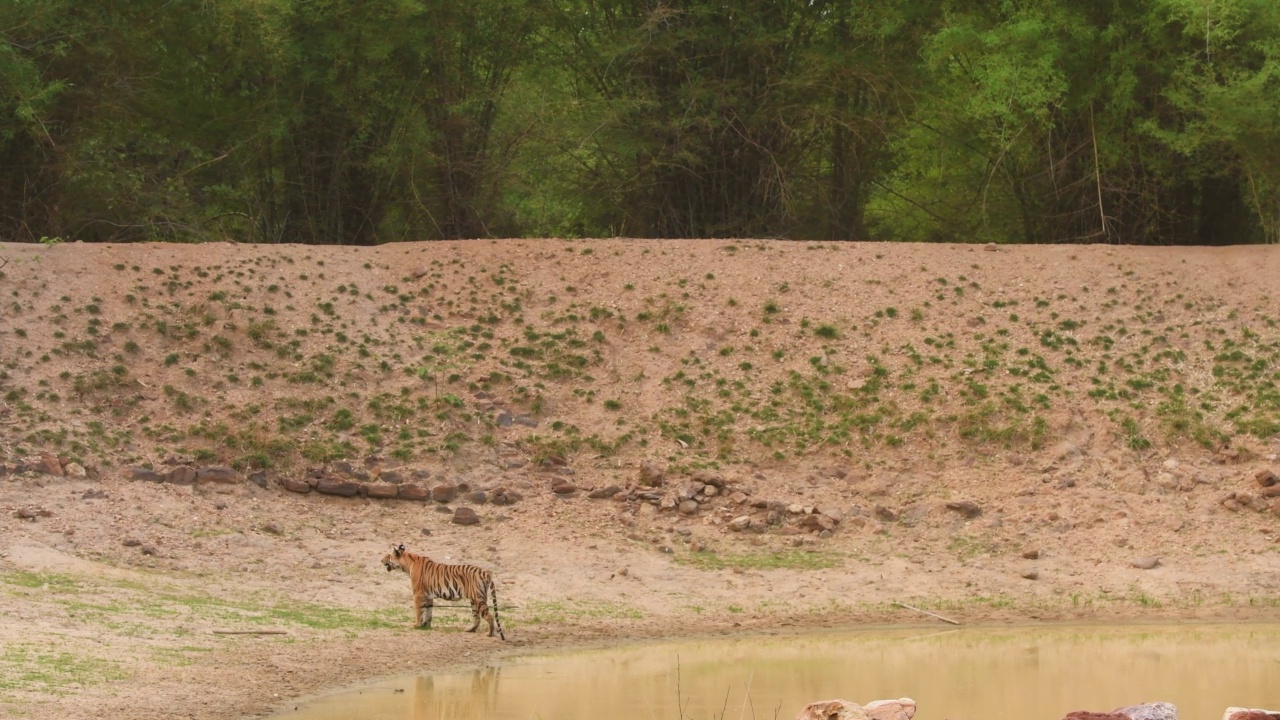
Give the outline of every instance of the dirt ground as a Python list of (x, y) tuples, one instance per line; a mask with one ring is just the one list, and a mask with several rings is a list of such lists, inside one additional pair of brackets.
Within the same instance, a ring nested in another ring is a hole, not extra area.
[[(705, 241), (541, 240), (340, 247), (0, 245), (0, 392), (0, 715), (29, 718), (264, 718), (309, 695), (375, 676), (493, 664), (513, 652), (769, 629), (935, 623), (898, 602), (968, 623), (1280, 620), (1280, 502), (1267, 473), (1278, 470), (1280, 300), (1271, 288), (1280, 266), (1273, 248), (1006, 247)], [(411, 630), (409, 578), (383, 569), (378, 559), (396, 542), (441, 561), (476, 563), (494, 570), (508, 642), (463, 632), (464, 612), (439, 609), (435, 630)], [(443, 502), (289, 492), (282, 480), (305, 480), (309, 476), (454, 487), (459, 495)], [(239, 469), (238, 482), (144, 482), (131, 470), (228, 465)], [(394, 397), (423, 400), (398, 418), (380, 413)], [(461, 507), (475, 510), (479, 525), (451, 522)], [(349, 457), (310, 455), (315, 447), (350, 449)], [(556, 332), (575, 350), (552, 356)], [(490, 502), (499, 488), (516, 496), (510, 505)]]

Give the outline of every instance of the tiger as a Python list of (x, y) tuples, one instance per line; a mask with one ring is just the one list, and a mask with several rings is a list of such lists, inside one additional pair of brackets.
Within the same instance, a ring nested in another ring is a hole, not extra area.
[[(473, 565), (438, 563), (425, 556), (407, 552), (404, 545), (392, 545), (392, 551), (381, 559), (388, 572), (399, 569), (409, 574), (414, 597), (414, 621), (419, 627), (430, 628), (434, 599), (456, 600), (466, 597), (471, 603), (474, 622), (466, 632), (477, 632), (482, 617), (487, 621), (490, 637), (495, 635), (495, 626), (499, 638), (505, 641), (505, 634), (498, 614), (496, 588), (490, 571)], [(488, 602), (491, 595), (492, 605)]]

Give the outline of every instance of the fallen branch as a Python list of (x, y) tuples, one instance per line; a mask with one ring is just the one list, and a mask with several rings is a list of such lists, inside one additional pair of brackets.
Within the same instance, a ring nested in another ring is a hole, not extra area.
[(961, 623), (934, 613), (899, 602), (894, 601), (893, 605), (924, 614), (954, 625), (960, 625)]
[(220, 635), (288, 635), (287, 631), (281, 630), (214, 630), (211, 634)]

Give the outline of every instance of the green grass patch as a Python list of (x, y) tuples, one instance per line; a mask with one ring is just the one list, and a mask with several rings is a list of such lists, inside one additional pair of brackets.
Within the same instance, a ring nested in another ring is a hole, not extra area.
[(31, 643), (13, 643), (0, 648), (0, 692), (23, 691), (34, 691), (57, 695), (64, 695), (85, 687), (127, 678), (130, 674), (120, 664), (110, 660), (50, 648), (46, 645)]
[(82, 589), (80, 582), (76, 577), (64, 574), (22, 571), (0, 572), (0, 583), (7, 585), (30, 588), (38, 588), (58, 592), (78, 592)]

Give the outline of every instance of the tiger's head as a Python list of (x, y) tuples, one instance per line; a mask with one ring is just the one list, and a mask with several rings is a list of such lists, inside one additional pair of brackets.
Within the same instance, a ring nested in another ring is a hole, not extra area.
[(404, 569), (403, 562), (403, 557), (406, 552), (405, 546), (402, 544), (397, 545), (393, 545), (391, 552), (385, 555), (382, 559), (382, 563), (389, 572), (398, 569)]

